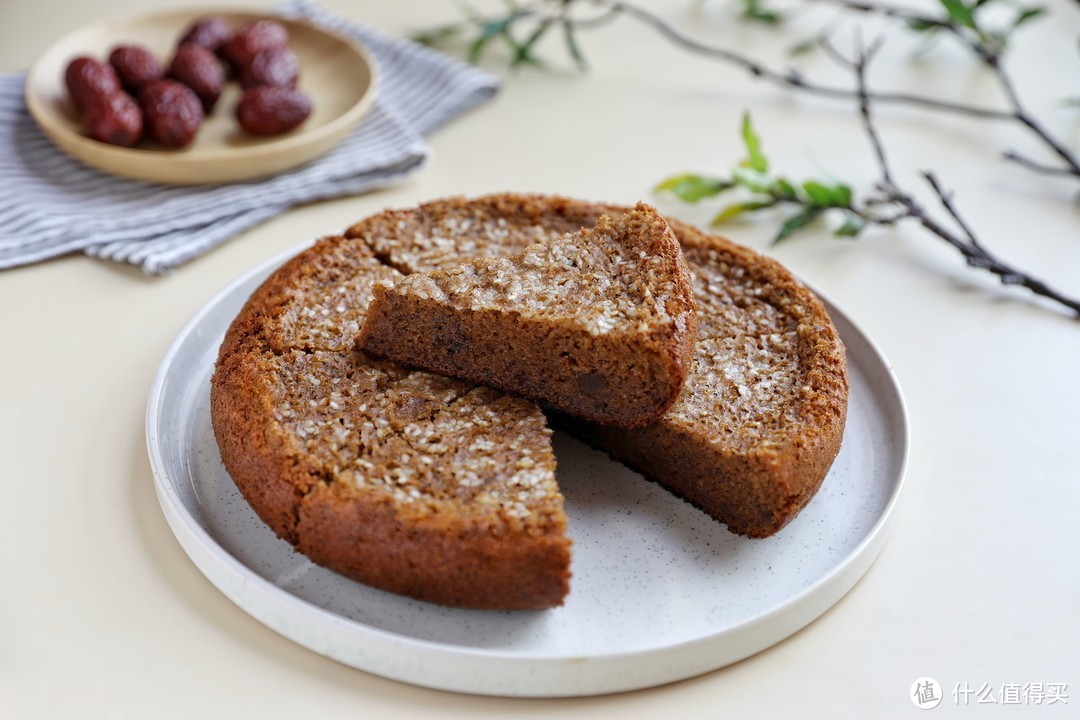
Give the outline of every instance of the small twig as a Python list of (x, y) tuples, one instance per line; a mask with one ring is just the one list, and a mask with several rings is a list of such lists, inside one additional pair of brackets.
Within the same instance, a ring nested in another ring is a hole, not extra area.
[[(857, 100), (864, 126), (881, 172), (880, 195), (854, 204), (851, 188), (840, 183), (829, 187), (809, 180), (799, 189), (780, 177), (764, 188), (753, 176), (735, 174), (732, 181), (688, 176), (692, 185), (683, 191), (690, 202), (717, 194), (740, 184), (765, 198), (727, 208), (717, 219), (783, 204), (800, 206), (803, 211), (787, 220), (775, 239), (779, 241), (802, 229), (827, 210), (846, 212), (846, 222), (834, 234), (854, 238), (866, 224), (892, 225), (908, 218), (917, 221), (922, 227), (960, 252), (970, 266), (996, 274), (1005, 285), (1018, 285), (1069, 308), (1080, 317), (1080, 302), (1049, 287), (1046, 283), (1005, 263), (985, 248), (954, 206), (951, 193), (945, 191), (932, 172), (923, 175), (948, 215), (963, 232), (959, 235), (928, 214), (910, 194), (900, 189), (893, 176), (883, 144), (872, 121), (871, 106), (874, 102), (905, 104), (977, 118), (1016, 122), (1026, 127), (1061, 159), (1065, 167), (1045, 166), (1011, 152), (1005, 158), (1039, 172), (1080, 178), (1080, 163), (1063, 145), (1056, 141), (1025, 108), (999, 58), (1005, 43), (979, 29), (975, 20), (967, 18), (962, 26), (951, 18), (944, 20), (925, 17), (901, 7), (856, 0), (825, 0), (852, 10), (875, 13), (929, 25), (952, 33), (978, 56), (995, 74), (1011, 109), (988, 108), (909, 94), (871, 92), (866, 81), (867, 66), (881, 46), (880, 41), (865, 50), (859, 40), (855, 59), (844, 58), (825, 38), (821, 43), (832, 58), (855, 73), (856, 89), (829, 86), (810, 81), (796, 70), (781, 72), (739, 52), (693, 40), (653, 12), (620, 0), (591, 0), (602, 11), (592, 18), (571, 17), (570, 7), (576, 0), (538, 0), (526, 6), (511, 5), (511, 12), (500, 17), (473, 17), (470, 22), (485, 30), (474, 50), (496, 34), (501, 34), (517, 52), (516, 61), (523, 61), (545, 30), (556, 24), (565, 30), (568, 47), (579, 65), (584, 65), (573, 36), (575, 30), (607, 24), (622, 14), (646, 25), (676, 45), (697, 54), (721, 60), (772, 83), (824, 97)], [(523, 45), (511, 35), (510, 24), (524, 19), (537, 24)], [(767, 167), (758, 149), (750, 150), (760, 161), (759, 176)], [(759, 142), (744, 129), (748, 146)], [(666, 182), (682, 182), (676, 177)]]
[(861, 0), (815, 0), (856, 12), (874, 14), (909, 22), (917, 22), (947, 31), (976, 55), (983, 64), (993, 73), (1011, 110), (1006, 113), (1009, 119), (1024, 126), (1063, 162), (1063, 167), (1055, 168), (1028, 161), (1021, 161), (1017, 158), (1006, 155), (1007, 159), (1016, 161), (1021, 165), (1039, 173), (1080, 178), (1080, 159), (1052, 135), (1027, 108), (1021, 100), (1010, 75), (1002, 61), (1003, 48), (999, 43), (991, 44), (984, 34), (972, 28), (959, 25), (950, 19), (940, 19), (924, 15), (915, 11), (886, 3), (868, 2)]
[[(504, 15), (471, 18), (471, 24), (481, 26), (501, 21), (512, 23), (525, 19), (540, 22), (550, 18), (573, 31), (598, 27), (609, 23), (620, 16), (627, 16), (650, 27), (677, 46), (696, 54), (720, 60), (745, 70), (754, 77), (780, 85), (823, 97), (848, 101), (856, 97), (851, 89), (826, 85), (809, 80), (796, 70), (779, 71), (738, 52), (723, 47), (702, 43), (684, 34), (655, 13), (633, 4), (619, 1), (596, 0), (592, 3), (605, 9), (595, 17), (580, 19), (568, 17), (567, 8), (560, 2), (561, 8), (555, 12), (541, 10), (551, 3), (540, 0), (536, 3), (519, 7)], [(1015, 121), (1014, 114), (1008, 111), (904, 93), (872, 93), (873, 102), (903, 104), (985, 120)], [(442, 29), (459, 29), (469, 21), (446, 26)]]
[(941, 204), (946, 211), (953, 219), (961, 229), (971, 245), (976, 248), (985, 252), (976, 236), (971, 228), (958, 212), (952, 202), (953, 192), (947, 192), (942, 188), (933, 172), (925, 169), (921, 174), (935, 192)]
[(918, 13), (912, 9), (886, 3), (872, 3), (855, 0), (813, 0), (816, 2), (838, 6), (851, 11), (869, 14), (877, 14), (906, 21), (917, 21), (926, 22), (942, 28), (948, 27), (951, 23), (947, 20), (939, 20), (935, 18), (930, 18)]
[(874, 3), (855, 0), (812, 0), (839, 7), (849, 11), (867, 14), (872, 14), (900, 20), (909, 23), (917, 22), (927, 27), (936, 28), (947, 31), (955, 35), (957, 39), (982, 58), (996, 56), (999, 50), (987, 46), (976, 37), (972, 37), (965, 33), (963, 28), (950, 19), (940, 19), (922, 14), (912, 9), (885, 3)]
[(1076, 172), (1072, 169), (1055, 166), (1046, 165), (1032, 160), (1013, 151), (1006, 151), (1003, 155), (1003, 159), (1017, 164), (1037, 173), (1054, 176), (1075, 176)]
[(569, 6), (565, 5), (559, 14), (565, 23), (576, 29), (584, 29), (589, 30), (604, 26), (616, 19), (619, 15), (619, 11), (612, 7), (608, 7), (602, 12), (590, 18), (569, 18)]
[(883, 144), (873, 122), (866, 79), (867, 65), (872, 56), (860, 50), (856, 59), (852, 64), (856, 78), (861, 116), (864, 129), (873, 147), (883, 179), (880, 188), (887, 198), (905, 209), (906, 216), (916, 221), (934, 235), (948, 243), (961, 253), (969, 266), (987, 271), (998, 276), (1003, 284), (1022, 286), (1035, 294), (1052, 300), (1068, 308), (1080, 318), (1080, 300), (1069, 297), (1052, 288), (1042, 281), (1006, 263), (995, 256), (979, 241), (971, 228), (962, 218), (953, 204), (951, 194), (945, 190), (931, 171), (922, 174), (946, 211), (963, 230), (964, 237), (958, 236), (929, 215), (911, 195), (901, 190), (894, 180)]
[[(699, 42), (683, 34), (662, 18), (638, 6), (624, 2), (618, 1), (610, 3), (612, 9), (648, 25), (675, 44), (694, 53), (720, 59), (748, 71), (752, 76), (821, 96), (837, 99), (851, 99), (857, 96), (851, 90), (824, 85), (809, 81), (796, 71), (780, 72), (737, 52), (728, 49)], [(921, 96), (902, 93), (873, 93), (871, 99), (876, 102), (906, 104), (985, 119), (1002, 120), (1015, 119), (1010, 112)]]
[(855, 62), (844, 60), (854, 71), (857, 81), (857, 95), (859, 102), (860, 115), (864, 120), (864, 125), (875, 154), (882, 175), (884, 187), (887, 196), (890, 197), (898, 191), (895, 183), (892, 178), (890, 166), (887, 160), (883, 144), (871, 121), (870, 100), (871, 96), (865, 79), (867, 67), (871, 57), (860, 50)]
[(1033, 133), (1062, 160), (1068, 175), (1080, 177), (1080, 160), (1054, 138), (1048, 132), (1034, 116), (1030, 114), (1021, 101), (1010, 77), (997, 57), (987, 61), (988, 66), (993, 70), (1009, 103), (1013, 107), (1015, 119)]
[(994, 255), (979, 239), (974, 229), (963, 217), (954, 203), (953, 196), (929, 170), (922, 173), (948, 217), (960, 229), (959, 233), (924, 209), (914, 196), (902, 189), (895, 177), (882, 140), (873, 121), (872, 97), (867, 78), (869, 65), (883, 46), (880, 38), (866, 48), (856, 31), (854, 58), (847, 57), (826, 41), (823, 46), (830, 57), (854, 75), (860, 118), (880, 173), (874, 194), (857, 202), (852, 188), (842, 182), (809, 180), (799, 183), (769, 172), (769, 163), (748, 115), (744, 115), (742, 133), (748, 156), (734, 168), (730, 177), (710, 177), (687, 173), (671, 177), (660, 183), (658, 189), (671, 191), (686, 202), (694, 202), (739, 188), (751, 191), (753, 199), (729, 205), (714, 217), (713, 223), (720, 223), (747, 212), (755, 212), (779, 206), (794, 206), (799, 212), (786, 218), (773, 242), (779, 242), (802, 230), (825, 213), (841, 214), (845, 221), (832, 233), (838, 237), (857, 237), (867, 225), (890, 226), (905, 220), (914, 220), (933, 236), (949, 244), (961, 254), (969, 266), (996, 275), (1004, 285), (1017, 285), (1068, 308), (1080, 318), (1080, 300), (1065, 295), (1033, 276), (1016, 268)]
[[(885, 92), (869, 93), (872, 102), (901, 104), (978, 119), (1020, 123), (1063, 162), (1063, 167), (1057, 168), (1006, 156), (1024, 167), (1049, 175), (1080, 178), (1080, 159), (1052, 135), (1023, 104), (1001, 60), (1002, 48), (984, 33), (974, 28), (959, 25), (951, 19), (934, 18), (900, 6), (863, 0), (819, 0), (854, 12), (876, 14), (909, 22), (916, 22), (951, 33), (980, 59), (994, 74), (1011, 109), (998, 109), (912, 94)], [(592, 0), (591, 4), (601, 9), (596, 16), (589, 18), (571, 18), (568, 10), (577, 0), (564, 0), (555, 4), (550, 0), (538, 0), (532, 4), (514, 7), (506, 16), (472, 18), (474, 24), (483, 25), (501, 21), (509, 23), (531, 19), (546, 27), (554, 22), (564, 28), (579, 65), (584, 65), (573, 41), (573, 33), (582, 29), (592, 29), (610, 23), (622, 14), (648, 26), (676, 45), (696, 54), (720, 60), (749, 72), (753, 77), (811, 94), (832, 99), (855, 99), (858, 95), (850, 89), (826, 85), (809, 80), (796, 70), (779, 71), (734, 50), (697, 41), (678, 30), (660, 16), (635, 4), (618, 0)], [(446, 28), (459, 28), (462, 24), (455, 24)]]

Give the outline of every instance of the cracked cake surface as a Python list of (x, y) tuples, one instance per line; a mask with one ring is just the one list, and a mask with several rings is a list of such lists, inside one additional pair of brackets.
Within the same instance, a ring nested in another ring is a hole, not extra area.
[(244, 497), (275, 532), (314, 561), (367, 584), (420, 599), (468, 608), (535, 609), (560, 604), (568, 588), (569, 543), (562, 497), (555, 483), (551, 433), (539, 409), (528, 401), (486, 388), (372, 358), (352, 348), (376, 280), (397, 273), (372, 257), (363, 244), (337, 237), (325, 239), (282, 267), (257, 290), (232, 325), (221, 348), (211, 390), (212, 419), (224, 463)]
[(693, 353), (697, 319), (690, 275), (677, 241), (665, 220), (650, 207), (641, 203), (630, 212), (600, 217), (593, 226), (544, 240), (506, 256), (476, 258), (467, 263), (378, 281), (358, 344), (366, 351), (414, 366), (477, 382), (541, 401), (549, 407), (598, 422), (631, 427), (645, 425), (660, 418), (680, 393)]
[(275, 533), (316, 562), (372, 586), (429, 601), (474, 608), (537, 609), (560, 605), (568, 589), (570, 549), (562, 498), (555, 483), (550, 423), (605, 451), (740, 533), (759, 538), (778, 532), (812, 498), (840, 448), (847, 403), (847, 374), (842, 343), (821, 302), (778, 263), (733, 243), (669, 219), (692, 277), (698, 315), (698, 337), (685, 384), (674, 404), (658, 421), (638, 428), (618, 428), (551, 411), (546, 419), (535, 404), (493, 389), (376, 359), (354, 347), (378, 282), (412, 273), (451, 267), (479, 257), (504, 258), (538, 242), (552, 241), (630, 209), (554, 197), (505, 194), (468, 200), (456, 198), (380, 213), (353, 225), (343, 237), (326, 238), (280, 267), (252, 296), (225, 334), (211, 385), (211, 415), (223, 462), (244, 497)]
[[(688, 377), (675, 403), (655, 424), (629, 429), (606, 426), (566, 414), (552, 414), (549, 418), (556, 426), (602, 450), (695, 505), (736, 533), (757, 537), (771, 536), (794, 518), (818, 490), (840, 448), (846, 418), (848, 383), (845, 351), (837, 331), (819, 299), (779, 263), (745, 247), (669, 218), (668, 222), (679, 241), (692, 276), (698, 311), (697, 341)], [(416, 209), (386, 212), (355, 224), (345, 234), (365, 241), (379, 257), (406, 274), (444, 268), (467, 257), (504, 257), (539, 241), (553, 241), (573, 227), (592, 227), (602, 215), (626, 212), (628, 208), (546, 196), (503, 194), (470, 200), (454, 198), (427, 203)]]

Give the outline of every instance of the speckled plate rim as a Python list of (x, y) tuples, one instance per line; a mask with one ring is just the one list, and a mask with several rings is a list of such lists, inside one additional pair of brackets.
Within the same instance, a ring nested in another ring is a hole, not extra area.
[(473, 694), (515, 697), (569, 697), (605, 694), (657, 686), (713, 671), (758, 653), (798, 632), (838, 602), (862, 577), (879, 554), (894, 523), (904, 484), (909, 452), (909, 420), (902, 393), (894, 371), (876, 344), (834, 303), (811, 286), (825, 304), (850, 353), (876, 364), (876, 390), (888, 398), (890, 425), (898, 462), (892, 469), (892, 489), (879, 517), (856, 547), (832, 569), (798, 593), (741, 624), (688, 641), (636, 651), (577, 656), (543, 655), (520, 651), (470, 648), (400, 635), (337, 615), (302, 599), (264, 579), (221, 547), (184, 505), (167, 466), (158, 438), (164, 395), (174, 363), (187, 344), (197, 338), (208, 316), (243, 285), (265, 276), (312, 243), (306, 243), (267, 260), (217, 292), (180, 331), (163, 358), (149, 394), (146, 422), (147, 445), (157, 495), (168, 525), (191, 560), (216, 587), (243, 610), (273, 630), (315, 652), (367, 672), (419, 686)]

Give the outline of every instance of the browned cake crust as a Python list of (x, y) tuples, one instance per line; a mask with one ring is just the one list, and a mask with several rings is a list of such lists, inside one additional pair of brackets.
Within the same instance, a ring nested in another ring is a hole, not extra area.
[(525, 400), (368, 357), (352, 349), (375, 280), (396, 274), (372, 256), (363, 243), (338, 237), (325, 239), (278, 270), (253, 294), (226, 334), (211, 385), (211, 417), (224, 464), (246, 500), (276, 533), (314, 561), (367, 584), (420, 599), (469, 608), (538, 609), (560, 604), (568, 589), (569, 546), (562, 498), (555, 485), (550, 433), (538, 408)]
[(456, 197), (428, 202), (413, 208), (385, 211), (359, 221), (345, 232), (346, 237), (363, 240), (379, 260), (401, 272), (407, 274), (454, 266), (476, 257), (506, 257), (534, 243), (544, 241), (594, 225), (602, 214), (624, 212), (626, 207), (604, 205), (555, 196), (527, 195), (505, 193), (470, 199)]
[(364, 351), (408, 365), (480, 383), (543, 402), (548, 407), (602, 424), (636, 427), (655, 422), (672, 406), (681, 390), (693, 356), (697, 317), (691, 278), (678, 243), (666, 222), (650, 207), (641, 203), (635, 210), (615, 218), (601, 217), (595, 226), (530, 246), (507, 258), (478, 258), (467, 264), (375, 283), (373, 299), (357, 343)]
[[(786, 525), (815, 494), (840, 448), (846, 416), (848, 383), (844, 347), (820, 300), (778, 263), (742, 246), (671, 220), (694, 278), (699, 315), (697, 345), (692, 369), (676, 404), (655, 424), (631, 430), (617, 429), (562, 416), (553, 419), (573, 434), (612, 455), (711, 515), (735, 532), (753, 537), (770, 536)], [(504, 194), (471, 200), (456, 198), (432, 202), (415, 209), (382, 213), (355, 224), (346, 235), (364, 240), (382, 260), (405, 273), (444, 268), (474, 257), (503, 257), (535, 242), (553, 239), (578, 227), (591, 227), (603, 213), (618, 212), (619, 208), (545, 196)]]
[(672, 221), (695, 279), (699, 309), (699, 343), (695, 366), (677, 403), (666, 416), (652, 426), (619, 432), (564, 416), (556, 421), (584, 441), (602, 449), (725, 524), (731, 531), (753, 537), (770, 537), (791, 521), (816, 493), (840, 449), (846, 417), (848, 384), (845, 349), (822, 303), (777, 262), (716, 236), (707, 235), (688, 225)]
[[(372, 358), (353, 348), (376, 282), (403, 273), (447, 267), (475, 257), (500, 256), (596, 223), (600, 215), (626, 209), (542, 196), (499, 195), (471, 201), (454, 199), (377, 215), (350, 228), (350, 238), (326, 238), (282, 267), (254, 293), (225, 335), (211, 387), (212, 421), (225, 466), (256, 513), (281, 537), (319, 563), (367, 584), (434, 602), (476, 608), (544, 608), (560, 603), (568, 588), (569, 542), (547, 424), (536, 406), (517, 397)], [(672, 222), (694, 278), (699, 334), (691, 370), (676, 403), (658, 422), (632, 431), (561, 417), (568, 429), (703, 509), (734, 531), (756, 537), (773, 534), (793, 517), (815, 493), (839, 449), (846, 411), (847, 378), (843, 347), (821, 303), (780, 265), (749, 250)]]

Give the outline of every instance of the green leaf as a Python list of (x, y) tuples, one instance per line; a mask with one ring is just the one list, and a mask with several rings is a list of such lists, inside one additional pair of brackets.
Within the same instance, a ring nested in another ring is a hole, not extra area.
[(940, 3), (948, 13), (949, 17), (955, 24), (973, 29), (976, 29), (976, 22), (971, 8), (964, 4), (963, 0), (939, 0)]
[(509, 27), (512, 17), (507, 17), (501, 19), (489, 21), (483, 24), (480, 31), (482, 37), (493, 38), (505, 32)]
[(788, 219), (782, 226), (773, 241), (774, 244), (779, 243), (805, 227), (811, 223), (825, 211), (820, 208), (810, 208)]
[(832, 190), (834, 206), (841, 207), (850, 207), (853, 197), (853, 192), (851, 187), (839, 182), (837, 185), (833, 186)]
[(805, 194), (814, 206), (823, 208), (836, 207), (844, 208), (850, 206), (853, 196), (852, 188), (841, 183), (832, 186), (828, 186), (812, 179), (803, 183), (802, 188)]
[(779, 13), (771, 11), (763, 11), (744, 15), (744, 18), (770, 25), (779, 25), (783, 20), (783, 16)]
[(469, 62), (476, 64), (480, 59), (485, 48), (492, 39), (500, 35), (505, 35), (510, 22), (510, 18), (485, 23), (481, 26), (479, 35), (470, 46), (468, 57)]
[(429, 46), (433, 46), (460, 34), (462, 30), (461, 24), (456, 23), (454, 24), (440, 26), (424, 30), (418, 30), (410, 34), (409, 38), (417, 43)]
[(766, 9), (763, 5), (762, 0), (743, 0), (742, 19), (773, 25), (779, 24), (783, 19), (782, 14), (772, 10)]
[(774, 184), (773, 193), (782, 199), (791, 200), (798, 200), (798, 196), (795, 187), (787, 180), (783, 178), (778, 178)]
[(940, 24), (939, 22), (929, 19), (913, 17), (906, 20), (907, 26), (912, 30), (918, 32), (930, 32), (940, 30)]
[(815, 36), (804, 40), (789, 47), (787, 52), (789, 56), (794, 57), (804, 55), (813, 51), (819, 47), (821, 42), (820, 38)]
[(753, 169), (749, 167), (735, 167), (732, 172), (735, 183), (757, 193), (770, 194), (774, 185), (774, 181), (766, 174)]
[(742, 135), (748, 155), (746, 166), (761, 173), (767, 172), (768, 168), (768, 161), (761, 149), (761, 142), (752, 125), (751, 117), (749, 113), (744, 113), (742, 125)]
[(1012, 26), (1012, 30), (1015, 30), (1024, 24), (1041, 16), (1046, 13), (1046, 8), (1042, 6), (1027, 7), (1021, 11), (1014, 20)]
[(866, 225), (866, 220), (862, 217), (854, 213), (850, 212), (846, 214), (844, 223), (833, 233), (837, 237), (857, 237)]
[(825, 208), (833, 205), (833, 193), (831, 189), (824, 185), (816, 181), (811, 180), (803, 183), (802, 188), (814, 206)]
[(694, 174), (681, 174), (666, 179), (656, 186), (656, 191), (670, 191), (683, 201), (690, 203), (696, 203), (705, 198), (716, 196), (734, 187), (734, 183), (723, 179), (706, 177)]
[(474, 64), (478, 63), (481, 58), (484, 49), (491, 39), (491, 37), (482, 34), (476, 38), (470, 46), (467, 57), (469, 62)]
[(588, 69), (588, 64), (578, 44), (573, 26), (568, 22), (564, 22), (562, 26), (566, 46), (568, 52), (581, 72), (586, 72)]
[(717, 225), (736, 217), (746, 212), (753, 211), (774, 206), (777, 201), (773, 200), (767, 201), (754, 201), (735, 204), (726, 207), (711, 220), (711, 224)]
[(517, 67), (524, 64), (530, 64), (539, 66), (543, 63), (532, 53), (532, 49), (549, 28), (551, 22), (541, 22), (533, 31), (524, 42), (519, 44), (510, 36), (508, 31), (504, 31), (504, 36), (516, 53), (511, 63), (511, 67)]

